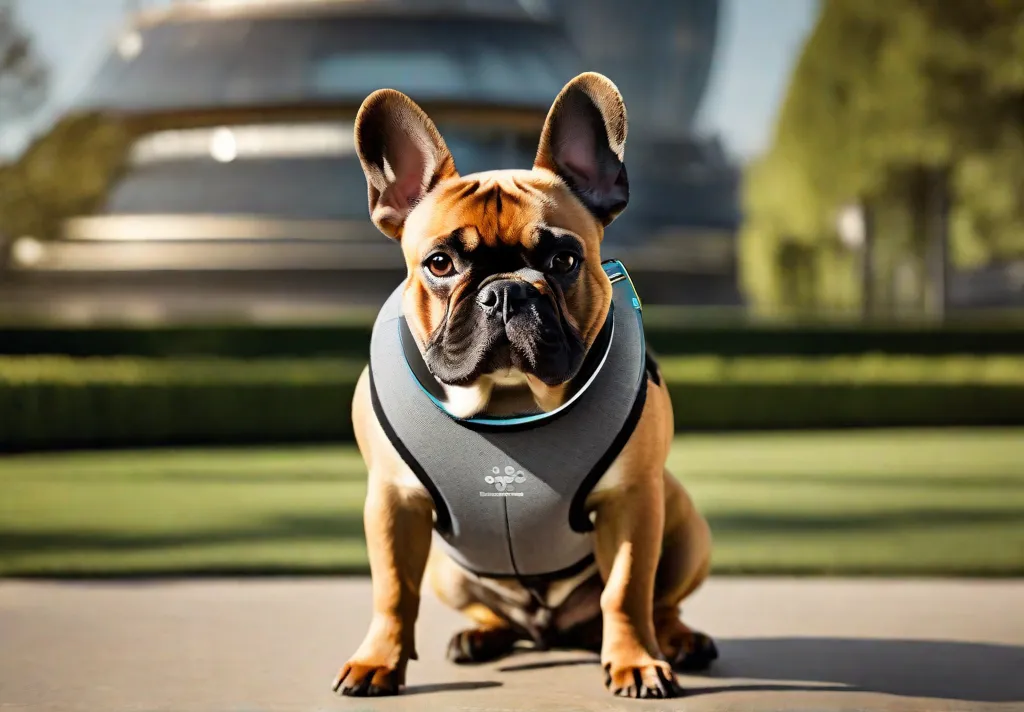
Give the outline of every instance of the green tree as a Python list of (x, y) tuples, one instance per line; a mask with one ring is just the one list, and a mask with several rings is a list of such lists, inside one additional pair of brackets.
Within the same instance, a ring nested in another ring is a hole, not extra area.
[(23, 119), (36, 112), (45, 102), (49, 86), (49, 74), (47, 66), (38, 53), (34, 51), (30, 37), (16, 22), (13, 0), (0, 0), (0, 131), (7, 122)]
[[(952, 197), (952, 254), (959, 264), (975, 264), (1024, 252), (1024, 38), (1024, 0), (891, 0), (826, 0), (818, 22), (797, 63), (768, 154), (749, 168), (744, 187), (745, 226), (741, 238), (741, 265), (747, 292), (762, 310), (805, 311), (821, 305), (854, 307), (862, 297), (855, 272), (858, 260), (839, 251), (834, 219), (839, 206), (854, 199), (870, 205), (875, 216), (875, 249), (870, 256), (879, 287), (892, 287), (898, 272), (918, 286), (919, 297), (941, 276), (942, 258), (935, 199)], [(814, 289), (793, 289), (788, 282), (809, 280), (793, 275), (794, 249), (816, 274)]]
[(31, 143), (17, 162), (0, 169), (0, 234), (6, 234), (10, 240), (23, 234), (50, 240), (59, 235), (61, 222), (71, 216), (90, 213), (105, 196), (110, 184), (121, 173), (133, 136), (120, 121), (97, 113), (67, 115), (42, 136)]

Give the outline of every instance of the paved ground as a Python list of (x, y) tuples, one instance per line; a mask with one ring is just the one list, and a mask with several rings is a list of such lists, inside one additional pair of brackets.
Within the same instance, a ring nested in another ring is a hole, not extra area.
[(361, 579), (281, 580), (130, 583), (0, 583), (0, 711), (69, 710), (88, 712), (261, 712), (265, 710), (327, 711), (528, 710), (743, 710), (913, 710), (923, 712), (974, 710), (1024, 710), (1024, 582), (976, 582), (720, 579), (711, 581), (687, 606), (687, 620), (719, 637), (722, 658), (711, 675), (682, 678), (692, 694), (681, 701), (619, 701), (604, 691), (595, 657), (576, 652), (522, 653), (494, 665), (465, 670), (446, 664), (442, 656), (443, 645), (462, 622), (430, 598), (426, 601), (419, 629), (421, 661), (410, 664), (409, 691), (399, 699), (361, 700), (334, 698), (328, 689), (333, 675), (362, 637), (369, 614), (369, 583)]

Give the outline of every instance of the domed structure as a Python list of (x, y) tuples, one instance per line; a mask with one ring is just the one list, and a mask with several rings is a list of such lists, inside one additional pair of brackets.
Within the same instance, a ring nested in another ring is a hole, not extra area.
[(73, 107), (77, 110), (89, 109), (148, 112), (264, 106), (360, 104), (369, 93), (384, 86), (401, 90), (423, 103), (465, 104), (538, 110), (545, 113), (560, 89), (578, 70), (579, 58), (546, 3), (535, 0), (192, 0), (145, 13), (124, 30), (102, 67)]
[(684, 136), (689, 133), (707, 86), (717, 37), (720, 0), (554, 0), (556, 9), (565, 21), (566, 29), (581, 52), (589, 69), (606, 74), (620, 87), (627, 104), (631, 128), (663, 138)]

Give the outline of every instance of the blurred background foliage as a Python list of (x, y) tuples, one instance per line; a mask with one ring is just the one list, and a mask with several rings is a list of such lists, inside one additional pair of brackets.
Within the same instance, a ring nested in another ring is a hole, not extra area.
[[(930, 201), (939, 190), (949, 192), (950, 262), (962, 269), (1024, 255), (1024, 3), (1020, 0), (906, 0), (899, 2), (825, 0), (818, 23), (806, 44), (793, 75), (769, 152), (751, 165), (746, 173), (740, 259), (745, 289), (755, 308), (767, 312), (855, 308), (869, 291), (881, 306), (896, 300), (891, 291), (898, 270), (909, 276), (911, 298), (922, 295), (936, 276), (928, 271)], [(872, 219), (867, 274), (861, 272), (863, 256), (843, 244), (837, 231), (837, 210), (851, 202), (866, 206)]]
[(59, 235), (63, 221), (72, 216), (91, 213), (106, 196), (110, 185), (123, 167), (133, 137), (121, 122), (113, 117), (96, 112), (70, 114), (60, 119), (53, 128), (32, 142), (16, 163), (0, 167), (0, 233), (11, 236), (30, 235), (53, 239)]

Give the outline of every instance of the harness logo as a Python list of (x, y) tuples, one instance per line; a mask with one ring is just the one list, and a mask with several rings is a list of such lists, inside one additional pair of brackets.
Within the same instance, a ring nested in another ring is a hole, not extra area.
[(515, 491), (514, 483), (521, 483), (525, 481), (526, 477), (523, 471), (511, 466), (505, 466), (503, 474), (501, 468), (496, 466), (492, 468), (492, 474), (485, 476), (484, 481), (488, 484), (494, 486), (496, 492), (480, 492), (480, 497), (507, 497), (511, 496), (522, 497), (524, 493)]

